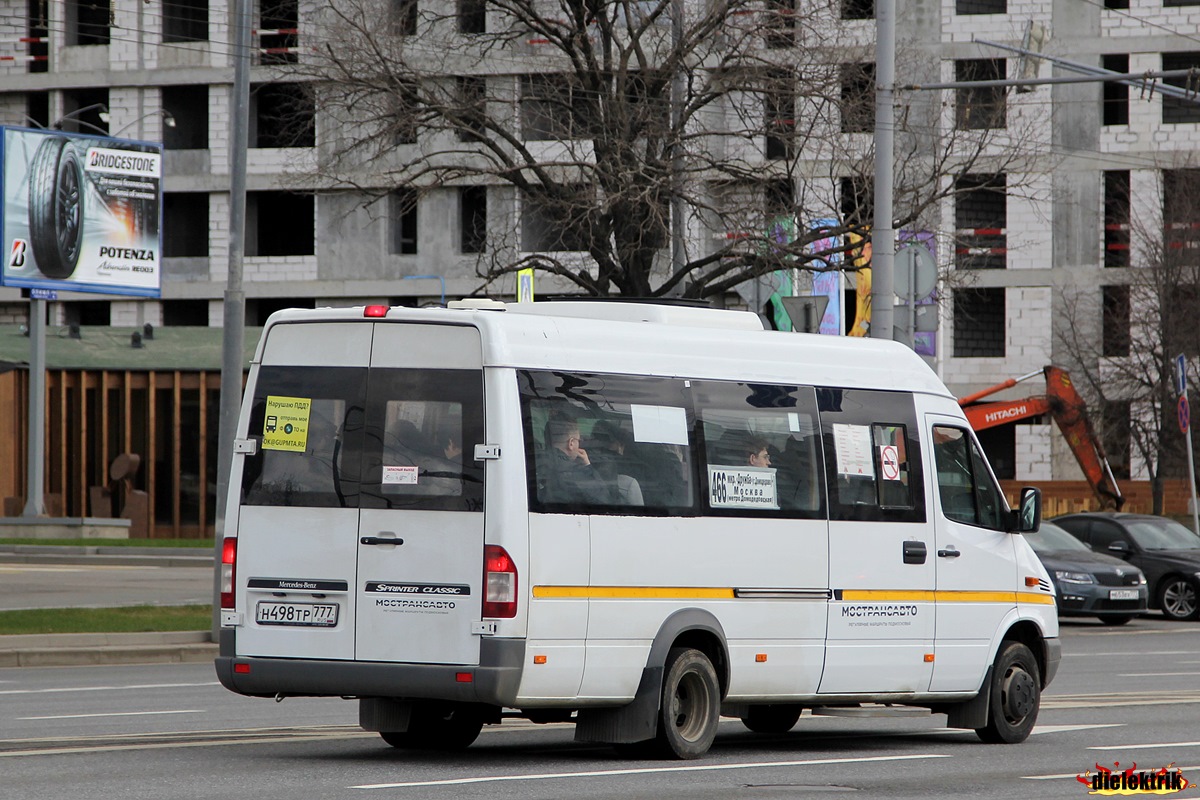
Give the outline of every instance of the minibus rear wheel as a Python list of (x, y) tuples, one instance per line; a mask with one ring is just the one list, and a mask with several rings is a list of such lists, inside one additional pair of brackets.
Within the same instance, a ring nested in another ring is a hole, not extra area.
[(1024, 741), (1033, 729), (1039, 711), (1041, 686), (1039, 669), (1034, 655), (1026, 645), (1016, 641), (1007, 641), (1002, 644), (994, 665), (991, 678), (992, 683), (987, 726), (975, 730), (982, 741), (989, 743), (1018, 743)]
[(403, 732), (380, 732), (381, 738), (388, 744), (395, 748), (452, 751), (465, 749), (473, 743), (480, 733), (483, 723), (482, 715), (474, 708), (464, 704), (442, 703), (416, 703), (412, 709), (408, 730)]
[(800, 718), (803, 707), (799, 705), (789, 704), (774, 704), (750, 706), (745, 715), (741, 717), (743, 724), (750, 730), (756, 733), (767, 734), (779, 734), (788, 732), (792, 729)]
[(720, 718), (720, 690), (716, 673), (709, 658), (701, 651), (691, 648), (677, 647), (670, 650), (667, 657), (662, 689), (657, 733), (655, 741), (660, 755), (682, 759), (691, 759), (704, 755), (709, 749), (715, 737)]

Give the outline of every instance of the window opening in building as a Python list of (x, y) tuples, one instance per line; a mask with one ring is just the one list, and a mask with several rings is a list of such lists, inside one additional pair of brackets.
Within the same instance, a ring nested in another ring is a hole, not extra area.
[(1194, 271), (1200, 259), (1200, 169), (1174, 169), (1163, 171), (1163, 189), (1162, 212), (1165, 229), (1163, 238), (1165, 246), (1162, 256), (1161, 272), (1172, 282), (1180, 282), (1182, 267)]
[(294, 83), (272, 83), (252, 86), (250, 101), (250, 145), (259, 148), (311, 147), (315, 145), (315, 109), (312, 97), (303, 85)]
[(460, 214), (460, 251), (465, 254), (476, 254), (486, 252), (487, 224), (487, 189), (484, 185), (459, 188)]
[(767, 77), (767, 86), (764, 92), (765, 154), (767, 159), (779, 159), (790, 158), (794, 155), (795, 127), (795, 110), (796, 102), (790, 72), (772, 72)]
[(207, 85), (165, 86), (161, 92), (162, 109), (176, 121), (174, 127), (164, 125), (162, 131), (164, 148), (168, 150), (195, 149), (206, 149), (209, 145), (208, 129), (209, 123), (209, 89)]
[(1103, 172), (1104, 188), (1104, 266), (1117, 268), (1130, 266), (1131, 244), (1131, 215), (1130, 172), (1126, 170), (1112, 170)]
[(1005, 355), (1006, 339), (1006, 298), (1004, 288), (966, 288), (953, 291), (954, 357), (996, 357)]
[[(1200, 122), (1200, 103), (1196, 103), (1195, 86), (1189, 86), (1189, 76), (1165, 78), (1163, 83), (1188, 90), (1192, 96), (1186, 99), (1162, 95), (1162, 120), (1164, 124), (1179, 124)], [(1182, 52), (1180, 53), (1163, 53), (1162, 58), (1162, 67), (1163, 71), (1200, 69), (1200, 52)]]
[(392, 5), (390, 17), (393, 35), (411, 36), (417, 34), (418, 12), (418, 0), (391, 0)]
[(209, 0), (175, 0), (162, 4), (163, 41), (170, 43), (208, 40)]
[(956, 0), (955, 5), (956, 14), (961, 15), (1002, 14), (1007, 13), (1007, 9), (1006, 0)]
[(281, 310), (294, 308), (311, 309), (317, 307), (313, 298), (282, 297), (252, 298), (246, 300), (246, 326), (263, 326), (271, 314)]
[(259, 63), (265, 65), (273, 64), (296, 63), (298, 59), (298, 36), (299, 16), (297, 0), (263, 0), (261, 7), (261, 15), (258, 38), (259, 56)]
[(1105, 454), (1115, 478), (1125, 480), (1130, 479), (1130, 458), (1132, 438), (1131, 425), (1131, 405), (1129, 401), (1108, 401), (1101, 404), (1101, 428), (1100, 435), (1104, 445)]
[(536, 193), (522, 192), (521, 217), (522, 250), (526, 252), (554, 252), (587, 251), (591, 240), (590, 217), (593, 206), (589, 188), (582, 186), (558, 186), (553, 196), (543, 190)]
[(843, 177), (840, 182), (840, 210), (843, 222), (848, 225), (857, 226), (869, 226), (873, 223), (874, 208), (873, 181), (861, 176)]
[(209, 253), (209, 195), (202, 192), (171, 192), (163, 194), (163, 257), (207, 257)]
[(69, 132), (89, 134), (107, 134), (109, 130), (108, 123), (99, 115), (107, 110), (109, 101), (109, 90), (105, 89), (82, 89), (63, 92), (63, 116), (60, 124), (62, 129)]
[(86, 46), (91, 45), (107, 45), (110, 41), (110, 25), (112, 14), (110, 0), (67, 0), (65, 7), (66, 41), (68, 45)]
[(460, 108), (461, 123), (456, 132), (459, 141), (468, 142), (482, 141), (485, 133), (486, 107), (486, 78), (482, 76), (458, 76), (457, 81), (457, 97)]
[[(1006, 89), (1002, 86), (976, 86), (956, 89), (956, 127), (961, 130), (1001, 129), (1006, 127)], [(955, 61), (956, 82), (966, 82), (1005, 80), (1007, 59), (967, 59)]]
[(277, 191), (247, 191), (246, 256), (301, 256), (314, 254), (315, 198), (312, 194)]
[(50, 124), (49, 111), (49, 92), (27, 92), (26, 97), (25, 114), (27, 118), (26, 123), (37, 127), (48, 128)]
[(521, 120), (524, 139), (528, 141), (548, 140), (559, 141), (585, 137), (591, 128), (589, 121), (595, 118), (594, 100), (590, 102), (584, 93), (572, 86), (567, 76), (561, 74), (521, 76)]
[(1102, 287), (1102, 355), (1109, 357), (1124, 357), (1130, 355), (1131, 333), (1130, 302), (1130, 287), (1126, 285), (1109, 285)]
[(457, 15), (459, 32), (465, 34), (481, 34), (486, 32), (486, 13), (487, 5), (486, 0), (458, 0)]
[(199, 299), (201, 300), (174, 300), (162, 301), (162, 323), (164, 327), (207, 327), (209, 323), (209, 300)]
[[(49, 46), (48, 41), (49, 29), (48, 12), (49, 4), (44, 0), (27, 0), (27, 23), (26, 34), (31, 40), (27, 45), (27, 53), (33, 60), (28, 63), (27, 70), (32, 73), (45, 73), (48, 69), (48, 58)], [(48, 126), (49, 122), (45, 122), (42, 127)]]
[(841, 120), (841, 129), (842, 133), (873, 132), (875, 123), (875, 65), (871, 63), (845, 63), (840, 66), (841, 94), (840, 114)]
[(956, 246), (956, 267), (962, 269), (1005, 269), (1007, 245), (1006, 179), (1004, 175), (963, 176), (956, 183), (955, 219), (958, 242)]
[(1003, 480), (1011, 480), (1016, 478), (1016, 440), (1017, 424), (1010, 423), (991, 427), (976, 432), (980, 445), (993, 469), (996, 478)]
[(867, 20), (874, 19), (875, 15), (875, 5), (874, 0), (842, 0), (841, 5), (841, 18), (845, 20)]
[(400, 189), (390, 193), (388, 198), (389, 252), (394, 255), (415, 255), (418, 251), (418, 193), (411, 189)]
[[(1102, 84), (1103, 112), (1103, 117), (1102, 121), (1104, 125), (1129, 125), (1129, 86), (1115, 81), (1107, 81)], [(1129, 54), (1104, 54), (1102, 58), (1102, 68), (1116, 73), (1129, 73)]]
[(765, 0), (764, 39), (768, 48), (788, 48), (794, 46), (796, 25), (795, 10), (795, 0)]
[(63, 303), (64, 324), (68, 325), (91, 326), (111, 326), (111, 303), (107, 301), (72, 301)]

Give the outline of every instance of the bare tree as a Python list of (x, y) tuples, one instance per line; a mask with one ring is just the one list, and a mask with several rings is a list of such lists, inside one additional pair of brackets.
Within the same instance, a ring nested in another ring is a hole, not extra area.
[(1154, 514), (1163, 512), (1163, 478), (1186, 476), (1186, 447), (1177, 422), (1177, 396), (1172, 365), (1177, 355), (1184, 354), (1190, 362), (1189, 400), (1194, 404), (1200, 397), (1196, 390), (1196, 358), (1200, 351), (1200, 217), (1200, 168), (1178, 167), (1140, 173), (1146, 180), (1131, 189), (1128, 172), (1107, 172), (1105, 219), (1106, 265), (1114, 268), (1112, 282), (1075, 296), (1068, 302), (1062, 339), (1073, 363), (1072, 372), (1097, 402), (1103, 438), (1110, 453), (1130, 449), (1151, 482)]
[[(870, 44), (852, 44), (839, 17), (840, 2), (798, 8), (791, 0), (469, 0), (440, 4), (399, 0), (337, 0), (317, 10), (321, 44), (281, 70), (311, 87), (317, 112), (320, 178), (325, 189), (354, 191), (370, 205), (399, 187), (416, 194), (440, 187), (486, 184), (508, 188), (523, 213), (505, 242), (496, 231), (477, 267), (485, 283), (529, 266), (552, 274), (581, 292), (599, 295), (710, 297), (779, 269), (858, 269), (844, 253), (870, 231), (874, 73)], [(908, 97), (900, 110), (895, 208), (898, 228), (915, 224), (958, 187), (956, 175), (1020, 172), (1029, 149), (994, 146), (1004, 92), (987, 99), (989, 112), (948, 125), (936, 97)], [(1029, 141), (1012, 129), (1001, 132), (1011, 141)], [(932, 68), (915, 60), (911, 74)]]

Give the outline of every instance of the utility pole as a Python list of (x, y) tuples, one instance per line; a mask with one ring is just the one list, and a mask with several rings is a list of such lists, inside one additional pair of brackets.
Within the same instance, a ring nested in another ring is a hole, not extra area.
[[(228, 273), (224, 296), (223, 339), (218, 448), (218, 470), (216, 520), (216, 533), (214, 545), (215, 563), (221, 564), (226, 504), (230, 489), (230, 477), (234, 438), (240, 409), (243, 371), (245, 308), (242, 275), (243, 270), (246, 194), (246, 172), (248, 141), (249, 79), (251, 52), (251, 0), (234, 0), (233, 58), (234, 62), (234, 78), (229, 102), (230, 116), (230, 181)], [(215, 636), (219, 629), (220, 605), (219, 569), (214, 571), (212, 630)]]
[(876, 63), (874, 216), (871, 239), (872, 247), (872, 281), (870, 337), (891, 340), (894, 336), (894, 281), (895, 235), (893, 220), (895, 46), (896, 31), (895, 0), (875, 0), (876, 14)]

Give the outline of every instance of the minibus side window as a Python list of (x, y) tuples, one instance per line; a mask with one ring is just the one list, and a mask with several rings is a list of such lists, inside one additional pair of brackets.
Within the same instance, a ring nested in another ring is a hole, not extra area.
[(537, 512), (642, 515), (694, 515), (695, 479), (690, 433), (693, 426), (685, 381), (674, 379), (577, 373), (520, 371), (518, 375), (522, 404), (530, 510)]
[(911, 394), (900, 392), (823, 387), (816, 389), (822, 428), (831, 520), (874, 520), (908, 522), (925, 522), (924, 490), (914, 401)]
[(988, 469), (982, 453), (974, 439), (966, 430), (948, 426), (934, 426), (933, 431), (933, 443), (939, 493), (943, 514), (949, 519), (980, 527), (1003, 530), (1006, 504)]
[(359, 463), (363, 431), (363, 400), (366, 384), (366, 368), (260, 367), (250, 414), (248, 436), (258, 442), (255, 454), (246, 457), (243, 465), (242, 502), (247, 505), (335, 507), (358, 507), (359, 497)]
[(811, 387), (707, 381), (693, 381), (693, 398), (704, 459), (701, 475), (705, 512), (712, 515), (763, 516), (816, 519), (825, 517), (825, 481), (820, 449), (820, 431), (815, 394)]

